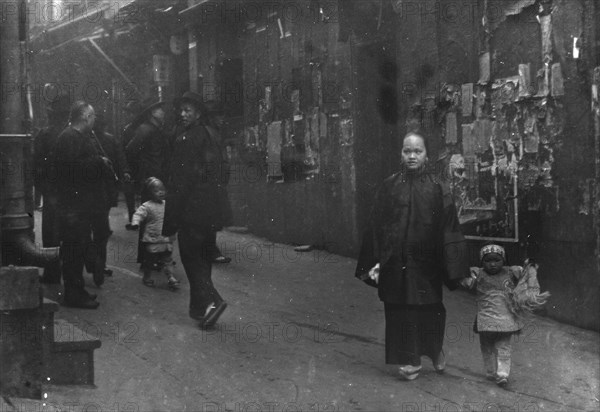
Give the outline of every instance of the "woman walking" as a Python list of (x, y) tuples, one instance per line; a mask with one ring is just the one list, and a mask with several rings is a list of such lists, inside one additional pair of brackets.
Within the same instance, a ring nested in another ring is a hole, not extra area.
[(416, 379), (421, 369), (421, 355), (431, 358), (435, 370), (441, 374), (445, 367), (443, 344), (446, 314), (442, 299), (442, 283), (454, 288), (456, 281), (468, 276), (469, 270), (464, 239), (460, 231), (456, 212), (450, 191), (427, 167), (428, 160), (426, 138), (420, 133), (409, 133), (403, 139), (401, 153), (401, 171), (387, 178), (377, 194), (367, 230), (364, 236), (356, 272), (358, 278), (377, 288), (380, 300), (384, 302), (386, 325), (385, 333), (386, 351), (386, 363), (398, 365), (400, 378), (408, 380)]

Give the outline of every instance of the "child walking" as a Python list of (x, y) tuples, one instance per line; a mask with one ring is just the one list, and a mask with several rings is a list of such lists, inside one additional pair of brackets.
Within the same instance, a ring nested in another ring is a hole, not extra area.
[(471, 267), (471, 276), (466, 278), (461, 282), (463, 286), (469, 289), (477, 289), (477, 314), (474, 326), (475, 332), (479, 334), (481, 350), (487, 379), (495, 381), (497, 385), (504, 387), (508, 384), (511, 362), (512, 336), (521, 332), (523, 325), (523, 317), (544, 304), (550, 295), (548, 292), (540, 293), (540, 288), (537, 279), (537, 266), (526, 263), (525, 267), (517, 266), (504, 266), (506, 259), (504, 247), (494, 244), (483, 246), (480, 252), (481, 268)]
[(173, 263), (172, 259), (173, 239), (162, 235), (164, 218), (166, 190), (162, 181), (154, 177), (149, 177), (144, 183), (144, 189), (150, 198), (137, 209), (132, 218), (132, 226), (137, 228), (142, 224), (141, 248), (143, 255), (141, 267), (143, 271), (143, 284), (150, 287), (154, 287), (154, 281), (152, 278), (152, 271), (161, 271), (166, 275), (168, 287), (173, 290), (178, 289), (180, 285), (179, 281), (173, 274)]

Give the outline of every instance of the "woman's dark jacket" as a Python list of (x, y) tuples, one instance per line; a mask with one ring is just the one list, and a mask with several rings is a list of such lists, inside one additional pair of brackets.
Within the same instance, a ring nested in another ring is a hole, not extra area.
[[(465, 240), (460, 230), (455, 207), (449, 189), (433, 175), (425, 172), (413, 173), (402, 171), (386, 179), (377, 194), (367, 229), (364, 235), (355, 276), (378, 288), (380, 299), (386, 303), (418, 305), (438, 303), (442, 301), (442, 285), (445, 281), (449, 287), (453, 287), (454, 281), (469, 275)], [(367, 276), (369, 271), (376, 263), (380, 264), (379, 284), (377, 285)]]

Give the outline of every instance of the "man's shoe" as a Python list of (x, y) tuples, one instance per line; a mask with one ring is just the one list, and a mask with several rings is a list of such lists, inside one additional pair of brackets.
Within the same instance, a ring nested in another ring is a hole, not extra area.
[(210, 309), (205, 316), (205, 320), (200, 326), (204, 328), (208, 328), (214, 326), (217, 321), (227, 307), (227, 303), (225, 301), (221, 301), (220, 303)]
[(65, 297), (63, 304), (68, 307), (78, 308), (85, 309), (95, 309), (99, 306), (98, 302), (90, 298), (83, 298), (69, 299)]
[(436, 372), (440, 374), (444, 372), (446, 364), (444, 351), (442, 350), (441, 350), (437, 357), (433, 360), (433, 366)]
[(132, 231), (136, 231), (140, 228), (137, 226), (135, 226), (130, 223), (129, 223), (125, 225), (126, 229), (127, 230)]
[(205, 320), (204, 316), (194, 312), (190, 311), (189, 314), (190, 318), (191, 318), (195, 320), (200, 322), (200, 324), (203, 324)]
[(104, 283), (104, 271), (102, 270), (98, 270), (93, 273), (93, 280), (96, 286), (99, 287)]
[(219, 256), (218, 256), (213, 259), (213, 263), (230, 263), (232, 259), (230, 257), (226, 257), (226, 256), (221, 255)]
[(42, 275), (40, 278), (40, 283), (45, 284), (60, 284), (61, 282), (60, 277), (57, 279), (53, 278), (49, 276)]
[(93, 293), (90, 293), (86, 291), (87, 295), (90, 298), (88, 299), (96, 300), (97, 298), (97, 294)]
[(109, 277), (111, 277), (113, 275), (113, 271), (111, 269), (105, 268), (104, 268), (103, 272), (104, 276)]

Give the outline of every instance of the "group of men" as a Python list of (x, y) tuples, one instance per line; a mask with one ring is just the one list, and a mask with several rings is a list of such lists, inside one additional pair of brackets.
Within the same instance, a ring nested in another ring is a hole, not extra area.
[[(118, 187), (124, 191), (130, 219), (135, 210), (135, 195), (145, 178), (156, 177), (166, 183), (168, 191), (163, 234), (167, 236), (178, 233), (180, 255), (190, 286), (189, 316), (204, 323), (208, 318), (213, 324), (227, 306), (211, 281), (212, 262), (227, 262), (216, 246), (216, 232), (229, 222), (230, 211), (226, 190), (228, 167), (219, 132), (210, 119), (211, 114), (201, 96), (193, 92), (187, 92), (173, 103), (179, 118), (169, 134), (165, 125), (165, 102), (158, 99), (146, 99), (122, 134), (120, 142), (104, 131), (102, 117), (98, 118), (93, 106), (84, 101), (70, 102), (67, 95), (59, 95), (48, 107), (48, 126), (37, 135), (35, 141), (36, 188), (43, 195), (42, 238), (45, 247), (61, 246), (61, 261), (45, 267), (41, 282), (60, 283), (61, 274), (64, 285), (64, 304), (72, 307), (94, 309), (99, 305), (96, 295), (88, 292), (84, 287), (83, 268), (92, 274), (95, 285), (100, 286), (112, 273), (106, 266), (106, 247), (110, 236), (109, 209), (116, 205)], [(144, 202), (144, 194), (137, 193)]]

